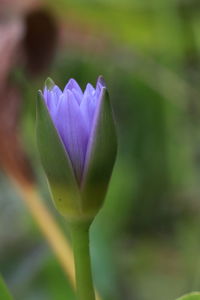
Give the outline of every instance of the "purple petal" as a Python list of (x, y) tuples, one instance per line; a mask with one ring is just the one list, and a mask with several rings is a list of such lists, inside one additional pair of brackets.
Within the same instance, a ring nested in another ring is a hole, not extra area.
[(82, 114), (80, 108), (75, 99), (73, 93), (68, 89), (60, 98), (60, 102), (58, 108), (55, 120), (55, 125), (60, 135), (62, 140), (71, 160), (77, 180), (80, 182), (84, 165), (86, 151), (88, 138), (86, 128)]
[(59, 100), (59, 98), (62, 94), (62, 92), (60, 88), (56, 85), (55, 85), (52, 90), (52, 91), (58, 98)]
[(62, 94), (61, 90), (56, 86), (54, 86), (53, 89), (49, 90), (49, 89), (45, 87), (44, 90), (43, 94), (45, 102), (50, 113), (52, 117), (53, 118), (57, 110), (57, 106), (59, 102), (60, 97)]
[(89, 134), (91, 129), (94, 113), (96, 105), (96, 98), (95, 94), (96, 92), (95, 90), (91, 84), (87, 84), (83, 97), (83, 99), (80, 105), (80, 108), (82, 112), (87, 128), (88, 134)]
[(81, 100), (83, 96), (83, 93), (80, 87), (77, 82), (73, 79), (70, 79), (64, 89), (64, 93), (68, 90), (70, 90), (75, 96), (75, 97), (79, 104), (80, 104)]
[(105, 82), (102, 76), (99, 76), (97, 80), (96, 87), (96, 97), (97, 99), (100, 95), (101, 91), (103, 87), (106, 87)]
[(94, 97), (96, 91), (94, 87), (93, 88), (92, 84), (88, 83), (84, 92), (84, 96), (86, 94), (90, 96), (90, 97)]
[(82, 176), (88, 144), (88, 140), (91, 136), (95, 121), (94, 116), (96, 115), (97, 105), (100, 101), (102, 89), (106, 87), (103, 78), (100, 76), (97, 81), (95, 89), (89, 82), (87, 85), (84, 94), (78, 84), (74, 79), (70, 79), (63, 92), (55, 85), (49, 90), (46, 86), (43, 93), (45, 101), (55, 126), (57, 129), (72, 163), (77, 180), (80, 183)]
[(71, 92), (73, 93), (73, 94), (76, 100), (79, 105), (81, 104), (83, 97), (83, 93), (82, 95), (76, 90), (74, 89), (73, 88)]
[(85, 159), (84, 169), (83, 171), (82, 182), (83, 184), (86, 175), (89, 164), (90, 159), (93, 146), (96, 136), (95, 134), (96, 128), (98, 124), (98, 121), (102, 105), (106, 88), (104, 87), (102, 87), (100, 94), (100, 95), (97, 100), (96, 107), (93, 118), (93, 121), (90, 129), (90, 133), (88, 141), (87, 149)]
[(96, 87), (96, 89), (99, 84), (101, 87), (105, 87), (106, 89), (106, 84), (104, 79), (103, 76), (100, 75), (97, 80)]

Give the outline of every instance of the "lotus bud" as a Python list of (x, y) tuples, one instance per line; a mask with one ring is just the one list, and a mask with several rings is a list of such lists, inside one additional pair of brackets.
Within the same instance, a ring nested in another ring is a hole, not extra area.
[(63, 91), (50, 79), (47, 79), (44, 90), (38, 92), (36, 129), (37, 141), (41, 161), (48, 180), (54, 203), (58, 211), (70, 221), (92, 220), (102, 206), (106, 193), (116, 157), (117, 147), (116, 133), (112, 110), (106, 86), (102, 77), (99, 77), (95, 89), (89, 82), (83, 93), (77, 82), (73, 79), (69, 80)]

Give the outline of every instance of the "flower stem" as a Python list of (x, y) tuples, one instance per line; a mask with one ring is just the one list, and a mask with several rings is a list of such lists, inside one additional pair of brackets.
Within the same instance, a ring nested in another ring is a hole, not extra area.
[(70, 224), (70, 227), (73, 247), (76, 278), (77, 299), (80, 300), (95, 300), (95, 296), (92, 278), (91, 267), (90, 255), (89, 248), (89, 229), (90, 223), (77, 223), (75, 224)]

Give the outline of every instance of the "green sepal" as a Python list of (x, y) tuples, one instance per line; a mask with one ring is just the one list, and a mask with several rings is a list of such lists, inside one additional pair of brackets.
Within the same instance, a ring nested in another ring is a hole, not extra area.
[(0, 299), (5, 300), (11, 300), (13, 299), (3, 279), (1, 275), (0, 276)]
[(52, 192), (52, 197), (57, 210), (69, 220), (78, 219), (82, 216), (80, 194), (79, 190), (74, 174), (71, 164), (70, 160), (62, 142), (50, 116), (41, 92), (39, 90), (37, 103), (36, 126), (36, 135), (38, 148), (41, 161), (42, 164), (47, 177), (51, 192)]
[(200, 293), (198, 292), (195, 292), (188, 294), (181, 297), (175, 300), (200, 300)]
[(45, 87), (49, 90), (51, 90), (55, 85), (54, 81), (49, 77), (45, 80)]
[(117, 149), (117, 141), (115, 123), (113, 117), (112, 109), (110, 103), (109, 96), (106, 88), (102, 88), (102, 93), (100, 97), (100, 101), (97, 108), (96, 114), (94, 117), (94, 123), (95, 127), (92, 130), (87, 152), (85, 166), (82, 183), (81, 189), (82, 201), (82, 211), (90, 211), (90, 213), (95, 215), (101, 207), (103, 203), (105, 197), (115, 161), (116, 157)]

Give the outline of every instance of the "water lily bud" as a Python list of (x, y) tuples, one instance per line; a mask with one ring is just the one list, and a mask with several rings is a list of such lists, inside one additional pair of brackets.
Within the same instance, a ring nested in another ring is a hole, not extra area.
[(102, 205), (107, 189), (116, 157), (117, 145), (115, 126), (112, 111), (106, 86), (102, 77), (99, 77), (95, 89), (91, 84), (87, 84), (84, 93), (74, 79), (70, 79), (63, 91), (49, 78), (46, 82), (45, 87), (43, 92), (39, 91), (37, 106), (37, 120), (36, 124), (37, 140), (40, 157), (49, 183), (55, 205), (59, 212), (70, 220), (84, 220), (93, 219)]

